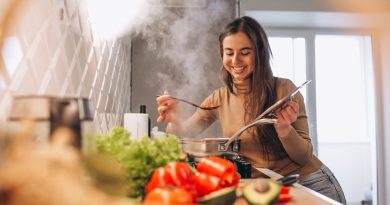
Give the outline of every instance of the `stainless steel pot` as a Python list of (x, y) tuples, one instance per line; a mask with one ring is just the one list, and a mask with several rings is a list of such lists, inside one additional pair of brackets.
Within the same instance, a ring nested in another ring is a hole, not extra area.
[(181, 147), (183, 151), (196, 160), (202, 158), (209, 156), (237, 156), (240, 148), (240, 141), (239, 139), (235, 141), (229, 145), (227, 150), (221, 151), (220, 151), (219, 147), (223, 146), (227, 142), (229, 141), (229, 138), (182, 138), (180, 141)]
[(181, 146), (182, 150), (192, 157), (197, 158), (203, 158), (209, 156), (225, 156), (229, 157), (233, 156), (237, 156), (240, 149), (240, 141), (239, 136), (242, 132), (248, 128), (256, 125), (267, 124), (272, 124), (278, 121), (275, 119), (259, 119), (245, 126), (236, 132), (232, 137), (228, 138), (202, 138), (198, 139), (190, 138), (185, 138), (181, 139)]

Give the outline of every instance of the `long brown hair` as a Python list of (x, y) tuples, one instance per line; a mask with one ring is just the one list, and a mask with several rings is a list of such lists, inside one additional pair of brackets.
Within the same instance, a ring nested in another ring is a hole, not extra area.
[[(255, 55), (255, 65), (254, 70), (250, 77), (250, 81), (251, 91), (245, 101), (245, 110), (246, 114), (245, 121), (247, 123), (253, 120), (276, 101), (276, 79), (273, 75), (270, 64), (270, 58), (272, 54), (266, 33), (260, 24), (252, 18), (245, 16), (236, 19), (227, 25), (225, 27), (219, 36), (221, 58), (223, 58), (223, 40), (228, 36), (240, 32), (245, 33), (251, 41), (254, 47)], [(262, 151), (269, 160), (269, 153), (278, 158), (282, 158), (286, 156), (286, 152), (282, 145), (280, 140), (278, 137), (273, 125), (257, 126), (252, 133), (258, 136), (262, 147)], [(233, 87), (233, 78), (225, 68), (221, 68), (221, 76), (229, 91), (234, 94)]]

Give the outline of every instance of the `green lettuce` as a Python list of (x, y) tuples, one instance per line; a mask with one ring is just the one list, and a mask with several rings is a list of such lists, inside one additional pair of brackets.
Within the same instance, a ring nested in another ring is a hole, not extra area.
[(128, 197), (142, 197), (145, 193), (145, 186), (153, 172), (156, 168), (164, 166), (172, 161), (179, 161), (181, 151), (178, 138), (174, 135), (152, 139), (146, 136), (144, 136), (136, 140), (130, 140), (130, 133), (125, 129), (121, 127), (114, 127), (106, 134), (101, 134), (97, 136), (96, 143), (98, 152), (109, 154), (113, 156), (119, 163), (126, 173), (127, 177), (128, 191)]

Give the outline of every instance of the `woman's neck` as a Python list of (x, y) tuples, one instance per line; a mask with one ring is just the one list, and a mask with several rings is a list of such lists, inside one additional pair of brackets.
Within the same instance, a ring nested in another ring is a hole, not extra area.
[(248, 78), (244, 80), (239, 80), (233, 79), (233, 89), (234, 93), (241, 94), (246, 94), (250, 93), (251, 89), (251, 85), (250, 82), (251, 82), (250, 78)]

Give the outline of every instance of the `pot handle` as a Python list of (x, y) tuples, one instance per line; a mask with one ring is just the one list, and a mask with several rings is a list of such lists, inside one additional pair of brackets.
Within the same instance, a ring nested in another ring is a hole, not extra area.
[(246, 129), (256, 125), (270, 124), (274, 124), (278, 122), (277, 119), (268, 119), (264, 118), (266, 119), (260, 119), (253, 122), (243, 127), (234, 134), (232, 136), (225, 144), (219, 144), (218, 147), (218, 151), (227, 151), (230, 144), (239, 137), (242, 132), (246, 130)]

